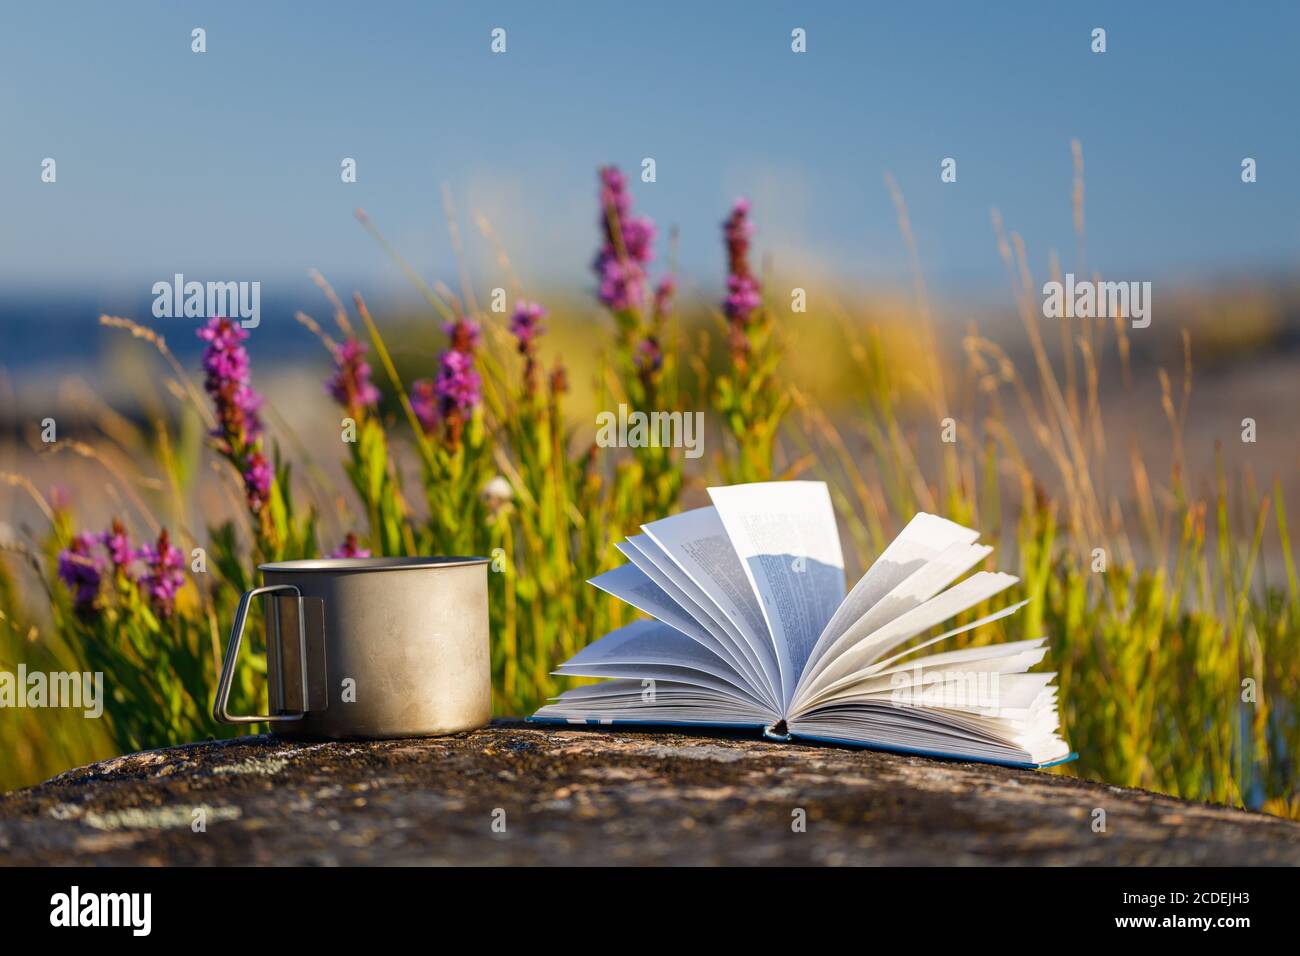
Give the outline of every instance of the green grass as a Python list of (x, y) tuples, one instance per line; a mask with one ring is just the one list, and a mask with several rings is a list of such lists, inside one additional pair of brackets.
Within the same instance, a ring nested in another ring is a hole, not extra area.
[[(1160, 372), (1175, 468), (1161, 480), (1134, 450), (1123, 488), (1102, 478), (1110, 445), (1101, 425), (1103, 380), (1131, 381), (1128, 334), (1120, 321), (1084, 321), (1047, 343), (1019, 240), (998, 235), (1032, 355), (1032, 369), (1019, 370), (997, 345), (971, 331), (956, 358), (941, 355), (918, 267), (916, 312), (904, 331), (865, 324), (837, 306), (786, 316), (771, 294), (742, 357), (727, 345), (725, 319), (621, 314), (585, 337), (598, 364), (590, 382), (564, 382), (549, 365), (531, 390), (503, 316), (478, 310), (470, 293), (422, 287), (430, 304), (429, 339), (438, 340), (438, 321), (467, 314), (481, 322), (483, 403), (455, 439), (418, 428), (405, 381), (375, 319), (359, 296), (349, 309), (332, 294), (338, 336), (366, 341), (386, 411), (360, 413), (357, 442), (340, 451), (347, 489), (328, 487), (314, 462), (281, 457), (292, 436), (279, 434), (273, 513), (254, 517), (233, 508), (193, 541), (210, 552), (208, 573), (189, 576), (171, 619), (155, 617), (129, 582), (108, 586), (97, 615), (78, 615), (54, 572), (55, 556), (78, 529), (72, 512), (52, 506), (19, 475), (4, 478), (40, 504), (52, 520), (34, 540), (10, 544), (0, 575), (0, 666), (102, 669), (115, 693), (100, 724), (49, 711), (4, 715), (0, 787), (16, 786), (103, 754), (237, 732), (212, 723), (208, 711), (233, 607), (261, 559), (315, 555), (318, 517), (347, 495), (361, 541), (377, 554), (480, 553), (495, 558), (490, 580), (494, 698), (498, 713), (527, 713), (570, 683), (549, 675), (555, 665), (627, 618), (628, 610), (582, 582), (620, 561), (612, 543), (709, 483), (795, 476), (827, 479), (859, 572), (916, 510), (932, 510), (977, 528), (999, 546), (988, 565), (1017, 572), (1022, 582), (997, 603), (1032, 598), (1026, 611), (964, 638), (976, 642), (1048, 635), (1059, 680), (1064, 732), (1082, 759), (1059, 772), (1298, 816), (1297, 760), (1300, 756), (1300, 596), (1281, 494), (1217, 473), (1209, 497), (1192, 494), (1181, 449), (1192, 346), (1177, 391)], [(160, 417), (132, 442), (151, 449), (121, 481), (153, 509), (157, 524), (186, 529), (205, 456), (221, 464), (238, 502), (238, 478), (226, 460), (185, 437), (208, 414), (201, 395), (159, 338), (132, 322), (105, 319), (155, 348), (178, 384), (176, 414)], [(677, 448), (607, 449), (589, 443), (594, 428), (566, 411), (579, 386), (594, 390), (576, 404), (712, 410), (705, 467), (690, 471)], [(791, 350), (810, 341), (835, 343), (836, 367), (849, 363), (853, 408), (828, 411), (784, 373)], [(652, 332), (663, 346), (664, 364), (648, 374), (636, 364), (636, 343)], [(243, 668), (235, 705), (255, 708), (261, 695), (256, 668)], [(1281, 553), (1286, 574), (1267, 583), (1260, 578), (1263, 553)], [(482, 496), (483, 485), (500, 474), (512, 487), (506, 503)], [(85, 454), (123, 440), (103, 433), (85, 441)], [(957, 441), (943, 442), (943, 421), (955, 422)], [(420, 463), (415, 481), (402, 460)]]

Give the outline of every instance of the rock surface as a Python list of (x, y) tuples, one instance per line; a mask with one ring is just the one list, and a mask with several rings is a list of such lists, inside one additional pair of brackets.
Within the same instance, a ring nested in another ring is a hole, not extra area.
[[(1300, 823), (1057, 775), (822, 746), (773, 743), (743, 735), (658, 733), (541, 727), (501, 720), (485, 730), (441, 738), (376, 742), (305, 743), (260, 736), (139, 753), (84, 767), (0, 799), (0, 864), (1104, 864), (1300, 864)], [(1096, 808), (1106, 810), (1105, 833), (1092, 830)], [(807, 828), (796, 833), (801, 810)]]

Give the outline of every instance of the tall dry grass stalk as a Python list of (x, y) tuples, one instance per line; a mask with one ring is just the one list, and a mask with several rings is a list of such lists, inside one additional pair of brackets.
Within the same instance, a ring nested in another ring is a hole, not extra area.
[[(55, 576), (57, 557), (77, 535), (74, 517), (19, 476), (3, 479), (41, 502), (49, 534), (16, 547), (0, 575), (0, 659), (100, 666), (121, 683), (122, 698), (105, 729), (117, 748), (171, 743), (224, 731), (206, 716), (220, 645), (237, 592), (253, 583), (259, 556), (319, 554), (315, 518), (328, 513), (353, 523), (352, 546), (383, 553), (481, 553), (491, 556), (494, 697), (499, 713), (527, 713), (565, 686), (550, 670), (625, 618), (628, 610), (582, 582), (619, 561), (613, 544), (643, 520), (677, 508), (683, 489), (736, 474), (827, 479), (860, 572), (917, 509), (942, 513), (1000, 542), (997, 564), (1020, 574), (1019, 588), (996, 600), (1032, 599), (1025, 613), (962, 638), (969, 642), (1048, 635), (1060, 679), (1063, 722), (1082, 759), (1067, 771), (1113, 782), (1295, 815), (1300, 736), (1300, 594), (1280, 489), (1261, 491), (1250, 476), (1233, 489), (1221, 463), (1210, 495), (1196, 497), (1187, 476), (1185, 429), (1192, 378), (1192, 343), (1186, 336), (1179, 374), (1157, 373), (1173, 463), (1168, 475), (1153, 474), (1140, 441), (1106, 434), (1107, 383), (1118, 378), (1121, 401), (1133, 401), (1132, 341), (1120, 316), (1048, 326), (1042, 320), (1023, 242), (993, 210), (993, 231), (1028, 347), (1028, 368), (971, 324), (956, 355), (945, 354), (901, 189), (888, 181), (912, 269), (915, 312), (907, 332), (870, 325), (835, 305), (797, 320), (837, 335), (856, 387), (852, 414), (827, 411), (781, 374), (780, 327), (793, 321), (764, 300), (760, 316), (738, 307), (709, 327), (688, 328), (675, 311), (651, 317), (626, 305), (603, 332), (593, 389), (597, 407), (719, 408), (730, 453), (692, 473), (675, 449), (603, 449), (567, 410), (574, 381), (546, 338), (483, 307), (469, 280), (455, 208), (446, 197), (461, 289), (425, 282), (361, 211), (357, 218), (419, 288), (444, 331), (428, 334), (461, 356), (472, 356), (477, 402), (430, 419), (422, 391), (399, 368), (381, 322), (358, 294), (349, 308), (322, 277), (313, 276), (333, 311), (337, 338), (303, 312), (298, 319), (345, 371), (343, 356), (374, 355), (388, 402), (352, 401), (357, 438), (340, 456), (349, 487), (341, 491), (282, 423), (273, 430), (273, 513), (255, 512), (229, 455), (208, 456), (159, 418), (138, 435), (126, 420), (78, 448), (115, 468), (108, 475), (121, 496), (157, 516), (140, 524), (176, 526), (211, 555), (208, 574), (189, 576), (170, 615), (160, 615), (132, 580), (116, 578), (89, 615)], [(31, 780), (110, 746), (102, 734), (48, 712), (11, 731), (3, 784)], [(128, 319), (101, 319), (154, 347), (175, 379), (170, 390), (210, 431), (216, 423), (203, 396), (159, 335)], [(204, 459), (219, 470), (230, 507), (216, 518), (193, 503)], [(503, 244), (483, 217), (474, 218), (525, 321), (530, 314)], [(1085, 269), (1083, 155), (1076, 141), (1072, 200), (1079, 275)], [(1274, 546), (1284, 555), (1284, 580), (1263, 580), (1263, 555)], [(255, 665), (235, 694), (252, 708), (260, 697)], [(606, 267), (630, 265), (618, 226)], [(35, 599), (15, 582), (32, 565), (42, 586)], [(757, 279), (734, 262), (740, 291), (756, 290)], [(1123, 483), (1107, 477), (1117, 462), (1128, 463)], [(735, 211), (732, 240), (749, 237)], [(955, 426), (956, 442), (943, 441), (946, 418)], [(293, 447), (296, 475), (278, 448)], [(744, 394), (760, 374), (763, 394)]]

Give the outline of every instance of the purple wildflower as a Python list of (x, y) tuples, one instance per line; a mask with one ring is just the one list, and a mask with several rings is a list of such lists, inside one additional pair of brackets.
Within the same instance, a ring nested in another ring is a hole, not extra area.
[(649, 391), (653, 382), (663, 365), (663, 351), (655, 335), (648, 335), (638, 343), (635, 354), (635, 364), (644, 387)]
[(598, 297), (611, 311), (620, 312), (641, 307), (645, 299), (646, 265), (652, 260), (655, 227), (651, 219), (631, 216), (631, 199), (624, 176), (616, 167), (606, 166), (599, 169), (601, 212), (601, 224), (604, 241), (593, 264), (598, 280)]
[(101, 534), (101, 541), (108, 553), (110, 563), (115, 573), (123, 575), (128, 579), (134, 578), (129, 567), (136, 556), (124, 526), (118, 519), (114, 519), (110, 530)]
[(475, 366), (475, 354), (479, 341), (479, 328), (474, 322), (460, 317), (445, 328), (450, 340), (450, 348), (440, 355), (438, 373), (434, 381), (422, 380), (414, 383), (412, 391), (412, 407), (423, 429), (428, 434), (442, 423), (447, 441), (453, 448), (458, 446), (464, 425), (481, 401), (481, 381)]
[(631, 210), (631, 199), (626, 187), (626, 176), (615, 166), (604, 166), (597, 171), (600, 182), (600, 195), (602, 210), (611, 211), (619, 220), (627, 218)]
[(620, 224), (623, 245), (629, 259), (642, 264), (650, 262), (653, 258), (653, 244), (656, 232), (653, 222), (647, 218), (626, 218)]
[(450, 340), (450, 347), (454, 350), (472, 354), (478, 350), (480, 339), (480, 330), (477, 323), (459, 316), (455, 321), (444, 325), (443, 330)]
[(357, 536), (354, 532), (348, 532), (342, 544), (331, 552), (330, 558), (368, 558), (372, 555), (369, 550), (360, 546)]
[(522, 301), (517, 303), (511, 319), (510, 330), (517, 339), (520, 353), (528, 354), (532, 347), (536, 337), (544, 331), (541, 321), (547, 311), (539, 304)]
[(254, 451), (247, 457), (245, 469), (242, 475), (244, 481), (246, 497), (253, 512), (258, 514), (269, 500), (271, 485), (274, 477), (273, 472), (264, 455), (259, 451)]
[(363, 410), (377, 405), (381, 396), (379, 390), (371, 381), (371, 368), (364, 358), (368, 347), (358, 339), (349, 339), (334, 350), (335, 373), (326, 384), (326, 390), (339, 405), (355, 416), (360, 414)]
[(748, 259), (749, 244), (753, 234), (753, 226), (749, 219), (750, 206), (746, 199), (738, 199), (730, 215), (723, 225), (729, 263), (727, 285), (728, 293), (724, 303), (724, 310), (729, 320), (742, 328), (748, 327), (753, 315), (762, 305), (760, 284), (750, 271)]
[(102, 559), (93, 553), (97, 542), (96, 537), (88, 533), (83, 533), (74, 537), (69, 546), (61, 551), (58, 557), (57, 574), (72, 594), (77, 612), (84, 614), (93, 610), (99, 593), (103, 570)]
[(762, 306), (761, 290), (757, 280), (748, 275), (730, 275), (727, 280), (728, 294), (724, 302), (724, 310), (729, 319), (742, 327), (748, 327), (753, 314)]
[(453, 412), (468, 413), (479, 403), (481, 383), (471, 354), (449, 349), (441, 355), (439, 373), (433, 385), (433, 391), (439, 402), (440, 411), (443, 418), (448, 418)]
[(436, 427), (439, 419), (437, 402), (435, 396), (433, 383), (426, 379), (413, 382), (410, 398), (412, 409), (423, 430), (427, 434), (432, 433)]
[(741, 197), (734, 202), (732, 211), (723, 226), (728, 246), (729, 263), (734, 268), (747, 258), (749, 240), (753, 238), (754, 228), (748, 217), (752, 207), (748, 199)]
[(535, 396), (537, 389), (538, 367), (536, 341), (538, 337), (545, 330), (541, 322), (547, 311), (539, 304), (521, 301), (516, 304), (510, 328), (518, 343), (518, 351), (525, 358), (524, 379), (524, 393), (528, 396)]
[(262, 424), (258, 415), (262, 400), (249, 383), (249, 361), (247, 352), (241, 344), (248, 336), (248, 332), (227, 318), (215, 318), (197, 332), (198, 337), (208, 343), (203, 353), (202, 366), (205, 372), (205, 389), (215, 402), (219, 425), (215, 436), (229, 444), (232, 449), (238, 450), (248, 445), (262, 433)]
[(245, 495), (250, 511), (259, 518), (263, 537), (273, 539), (274, 532), (270, 517), (264, 510), (269, 498), (274, 475), (262, 452), (261, 444), (262, 424), (257, 413), (263, 400), (251, 386), (248, 354), (241, 344), (249, 333), (227, 318), (214, 318), (196, 334), (208, 344), (204, 351), (202, 362), (206, 374), (205, 389), (213, 400), (219, 425), (212, 434), (218, 439), (221, 451), (238, 470), (244, 483)]
[(729, 345), (733, 360), (738, 365), (745, 365), (751, 347), (747, 331), (762, 306), (761, 286), (751, 271), (748, 259), (749, 246), (754, 230), (749, 218), (750, 205), (744, 198), (737, 200), (723, 227), (728, 256), (727, 295), (722, 303), (729, 327)]
[(620, 261), (615, 255), (602, 252), (599, 256), (595, 267), (600, 277), (598, 289), (598, 298), (609, 308), (617, 312), (625, 311), (637, 308), (641, 304), (645, 277), (645, 271), (635, 263)]
[(148, 600), (160, 617), (167, 618), (174, 612), (176, 594), (185, 582), (183, 553), (171, 544), (166, 528), (160, 532), (156, 545), (143, 545), (137, 555), (147, 566), (139, 582)]

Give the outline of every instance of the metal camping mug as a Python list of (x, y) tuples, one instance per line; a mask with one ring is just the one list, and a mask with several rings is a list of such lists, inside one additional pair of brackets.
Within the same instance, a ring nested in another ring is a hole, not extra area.
[[(274, 562), (259, 566), (266, 584), (243, 593), (234, 619), (213, 709), (217, 721), (233, 724), (273, 722), (278, 733), (293, 737), (348, 739), (440, 735), (484, 726), (491, 717), (491, 693), (486, 558), (346, 558)], [(251, 601), (263, 594), (270, 596), (266, 611), (268, 715), (230, 714), (228, 700)]]

